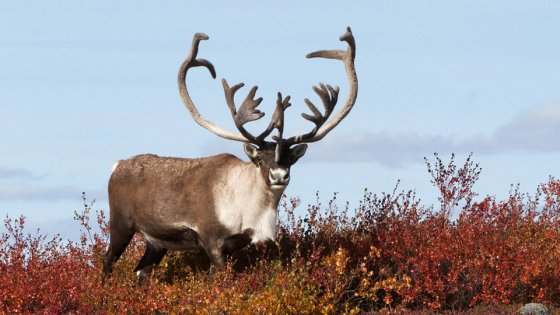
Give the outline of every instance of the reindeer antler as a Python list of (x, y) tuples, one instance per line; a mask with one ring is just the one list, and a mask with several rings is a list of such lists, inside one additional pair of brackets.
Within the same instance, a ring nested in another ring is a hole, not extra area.
[(188, 70), (193, 67), (203, 66), (207, 68), (211, 74), (213, 79), (217, 76), (214, 67), (211, 62), (205, 59), (197, 59), (199, 44), (201, 40), (208, 40), (209, 38), (205, 33), (196, 33), (193, 38), (191, 50), (180, 68), (178, 75), (178, 82), (180, 94), (184, 104), (191, 114), (194, 120), (201, 126), (219, 136), (227, 139), (246, 142), (248, 141), (244, 136), (227, 131), (222, 129), (213, 123), (205, 119), (201, 116), (189, 95), (186, 85), (186, 75)]
[(283, 112), (289, 105), (289, 96), (277, 106), (267, 129), (257, 137), (254, 136), (245, 129), (244, 125), (248, 122), (257, 120), (262, 118), (266, 114), (257, 109), (262, 101), (262, 97), (255, 99), (256, 92), (258, 87), (254, 86), (250, 91), (238, 110), (234, 100), (235, 93), (244, 86), (243, 82), (230, 87), (225, 79), (221, 79), (227, 104), (230, 110), (232, 117), (237, 128), (241, 134), (234, 134), (219, 127), (201, 116), (188, 93), (185, 80), (187, 71), (192, 67), (205, 66), (209, 71), (214, 79), (216, 75), (213, 65), (208, 60), (200, 58), (196, 59), (200, 41), (209, 39), (208, 35), (201, 33), (196, 33), (193, 39), (193, 43), (189, 54), (181, 66), (178, 77), (179, 90), (184, 103), (196, 122), (203, 127), (221, 137), (232, 140), (253, 143), (260, 146), (265, 144), (264, 140), (275, 128), (279, 130), (281, 135), (283, 127)]
[(313, 114), (310, 115), (303, 113), (302, 116), (315, 124), (315, 128), (309, 133), (292, 137), (286, 140), (286, 145), (291, 145), (299, 143), (307, 143), (319, 141), (343, 120), (351, 110), (356, 101), (358, 88), (356, 71), (354, 66), (355, 52), (356, 48), (354, 38), (350, 27), (347, 27), (347, 31), (339, 39), (348, 43), (348, 47), (346, 51), (340, 50), (323, 50), (314, 52), (307, 55), (307, 58), (322, 58), (343, 60), (350, 85), (348, 97), (344, 105), (336, 115), (330, 120), (328, 120), (337, 102), (339, 90), (338, 86), (333, 88), (329, 85), (325, 85), (320, 82), (320, 87), (313, 87), (314, 92), (320, 97), (325, 109), (325, 113), (321, 114), (311, 101), (305, 98), (305, 102)]
[(258, 120), (264, 116), (264, 113), (255, 108), (259, 106), (263, 99), (262, 98), (254, 99), (258, 87), (254, 85), (238, 110), (236, 108), (234, 101), (234, 96), (237, 90), (244, 86), (244, 83), (238, 84), (230, 88), (226, 80), (222, 78), (222, 82), (227, 103), (235, 124), (237, 128), (246, 139), (253, 143), (258, 143), (257, 139), (244, 128), (244, 124), (250, 121)]
[(232, 140), (253, 143), (261, 146), (275, 144), (264, 141), (274, 129), (278, 129), (278, 135), (273, 137), (276, 142), (277, 151), (284, 145), (289, 147), (295, 144), (314, 142), (320, 140), (342, 121), (351, 110), (356, 100), (357, 94), (357, 78), (354, 66), (355, 50), (355, 41), (349, 26), (346, 32), (339, 40), (348, 42), (348, 47), (346, 51), (340, 50), (322, 50), (308, 54), (306, 58), (322, 58), (343, 60), (350, 85), (349, 95), (344, 105), (332, 119), (329, 119), (338, 100), (339, 88), (321, 83), (312, 90), (318, 95), (324, 105), (324, 114), (322, 114), (312, 102), (306, 98), (305, 102), (313, 114), (302, 114), (303, 118), (312, 122), (315, 126), (312, 131), (306, 134), (283, 139), (284, 111), (291, 105), (289, 96), (282, 98), (282, 94), (278, 93), (275, 111), (266, 130), (256, 137), (247, 131), (244, 126), (248, 122), (260, 119), (266, 114), (257, 109), (263, 99), (260, 97), (255, 99), (256, 92), (258, 87), (254, 86), (238, 109), (236, 108), (234, 100), (235, 93), (244, 86), (243, 82), (230, 87), (225, 79), (222, 80), (226, 101), (235, 124), (241, 134), (235, 134), (222, 129), (201, 116), (188, 93), (185, 80), (187, 72), (190, 68), (202, 66), (208, 69), (214, 79), (216, 76), (215, 69), (210, 61), (197, 57), (200, 41), (209, 39), (208, 35), (201, 33), (195, 33), (189, 54), (181, 66), (178, 75), (179, 90), (183, 101), (195, 121), (201, 126), (221, 137)]

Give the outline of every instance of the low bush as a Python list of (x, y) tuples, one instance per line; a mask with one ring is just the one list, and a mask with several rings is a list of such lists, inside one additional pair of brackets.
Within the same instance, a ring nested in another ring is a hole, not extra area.
[(444, 163), (436, 154), (434, 163), (425, 160), (434, 185), (440, 192), (439, 205), (424, 207), (413, 191), (399, 191), (398, 186), (390, 193), (374, 194), (366, 190), (356, 210), (338, 203), (336, 193), (328, 204), (308, 205), (305, 216), (295, 216), (302, 206), (297, 198), (282, 198), (277, 241), (249, 247), (234, 254), (228, 261), (227, 271), (210, 276), (205, 271), (209, 265), (208, 259), (199, 252), (175, 252), (169, 254), (155, 271), (148, 285), (139, 286), (132, 271), (142, 254), (144, 246), (141, 237), (136, 236), (104, 285), (101, 274), (102, 256), (107, 246), (108, 234), (107, 220), (103, 211), (98, 211), (95, 225), (90, 222), (92, 206), (84, 200), (84, 208), (74, 216), (82, 228), (81, 241), (73, 242), (25, 232), (25, 218), (6, 218), (0, 240), (0, 311), (4, 313), (212, 313), (241, 314), (248, 313), (349, 313), (411, 311), (419, 314), (432, 311), (484, 312), (504, 304), (505, 313), (526, 302), (543, 302), (554, 308), (560, 305), (560, 181), (552, 177), (532, 195), (521, 193), (515, 186), (506, 200), (499, 200), (493, 196), (480, 197), (472, 190), (481, 170), (469, 157), (461, 167), (456, 166), (453, 155), (449, 163)]

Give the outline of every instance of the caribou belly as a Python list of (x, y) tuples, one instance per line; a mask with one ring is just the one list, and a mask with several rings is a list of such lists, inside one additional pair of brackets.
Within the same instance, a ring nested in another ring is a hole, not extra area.
[(189, 250), (198, 248), (199, 241), (199, 237), (198, 233), (194, 230), (189, 228), (184, 228), (162, 233), (150, 233), (146, 231), (140, 231), (146, 241), (152, 244), (157, 247), (164, 248), (171, 250)]

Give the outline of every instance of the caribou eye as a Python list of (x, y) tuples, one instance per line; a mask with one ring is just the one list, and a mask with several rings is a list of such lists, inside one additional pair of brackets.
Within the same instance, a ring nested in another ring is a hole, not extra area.
[(255, 159), (255, 163), (257, 166), (261, 166), (265, 163), (264, 162), (260, 157), (261, 156), (257, 156)]

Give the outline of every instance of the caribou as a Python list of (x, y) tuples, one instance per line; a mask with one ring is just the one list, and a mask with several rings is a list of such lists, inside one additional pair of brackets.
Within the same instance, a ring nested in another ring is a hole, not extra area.
[[(255, 98), (257, 86), (253, 87), (238, 108), (234, 101), (234, 94), (245, 85), (241, 83), (230, 87), (226, 80), (222, 79), (226, 102), (239, 133), (233, 133), (223, 129), (201, 116), (187, 90), (186, 77), (188, 70), (195, 67), (206, 67), (214, 80), (217, 75), (211, 62), (202, 58), (197, 58), (200, 42), (209, 38), (205, 33), (195, 33), (189, 53), (179, 69), (178, 80), (180, 95), (185, 106), (196, 123), (222, 138), (241, 142), (250, 162), (246, 162), (230, 154), (222, 154), (201, 158), (191, 158), (162, 157), (146, 153), (115, 163), (108, 185), (110, 212), (110, 243), (103, 259), (103, 280), (110, 275), (113, 265), (122, 255), (135, 233), (142, 233), (146, 245), (145, 252), (135, 270), (141, 283), (148, 279), (154, 267), (158, 265), (168, 250), (180, 250), (199, 249), (209, 257), (211, 262), (210, 272), (224, 269), (226, 255), (250, 244), (275, 239), (278, 205), (282, 195), (290, 181), (290, 167), (304, 155), (307, 149), (307, 144), (321, 140), (347, 116), (356, 102), (358, 85), (354, 63), (356, 46), (352, 32), (349, 26), (340, 39), (348, 44), (347, 50), (321, 50), (308, 54), (306, 58), (324, 58), (341, 60), (344, 64), (349, 83), (349, 90), (345, 105), (331, 118), (339, 93), (339, 88), (321, 83), (313, 89), (323, 103), (324, 112), (319, 111), (309, 99), (303, 99), (312, 114), (302, 114), (303, 118), (313, 123), (314, 127), (309, 133), (284, 138), (284, 112), (291, 105), (289, 96), (285, 97), (278, 93), (274, 111), (267, 128), (256, 137), (244, 127), (246, 123), (263, 117), (264, 113), (257, 109), (263, 98)], [(277, 134), (266, 140), (275, 129)]]

